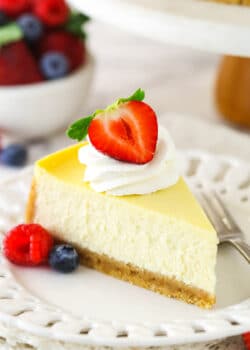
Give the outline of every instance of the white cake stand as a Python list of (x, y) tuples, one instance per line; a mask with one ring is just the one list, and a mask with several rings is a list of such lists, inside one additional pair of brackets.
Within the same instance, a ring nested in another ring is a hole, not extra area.
[(250, 57), (250, 7), (244, 6), (232, 6), (199, 0), (69, 0), (70, 4), (80, 11), (87, 13), (93, 18), (104, 21), (124, 29), (150, 38), (159, 40), (163, 42), (188, 46), (193, 48), (225, 54)]

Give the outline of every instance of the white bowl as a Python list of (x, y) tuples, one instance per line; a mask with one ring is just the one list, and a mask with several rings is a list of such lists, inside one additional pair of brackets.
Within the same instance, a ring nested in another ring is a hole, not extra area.
[(46, 136), (67, 127), (82, 111), (88, 95), (92, 82), (95, 63), (92, 56), (88, 55), (86, 64), (75, 72), (65, 78), (53, 81), (49, 81), (41, 83), (21, 86), (5, 87), (0, 87), (0, 128), (17, 137), (27, 139), (42, 137)]

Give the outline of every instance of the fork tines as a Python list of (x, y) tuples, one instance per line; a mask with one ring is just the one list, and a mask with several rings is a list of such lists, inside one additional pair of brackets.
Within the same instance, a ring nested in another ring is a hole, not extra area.
[(210, 220), (213, 224), (219, 235), (224, 235), (222, 236), (228, 235), (233, 233), (236, 234), (240, 234), (241, 230), (233, 218), (229, 211), (225, 206), (220, 197), (214, 190), (210, 192), (201, 192), (202, 200), (202, 205)]

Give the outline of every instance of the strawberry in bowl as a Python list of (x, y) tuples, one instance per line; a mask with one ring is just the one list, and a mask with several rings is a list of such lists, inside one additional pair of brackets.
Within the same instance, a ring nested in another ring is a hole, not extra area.
[(72, 12), (64, 0), (0, 0), (0, 128), (20, 137), (27, 138), (42, 137), (62, 129), (82, 111), (93, 76), (94, 61), (86, 47), (86, 35), (83, 27), (89, 18), (82, 14)]

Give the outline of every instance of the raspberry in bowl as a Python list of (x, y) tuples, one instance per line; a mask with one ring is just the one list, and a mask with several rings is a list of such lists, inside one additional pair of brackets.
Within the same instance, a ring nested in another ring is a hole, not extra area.
[(43, 137), (63, 129), (81, 112), (86, 101), (93, 77), (94, 65), (94, 59), (87, 49), (85, 34), (83, 26), (88, 20), (87, 16), (71, 11), (64, 0), (0, 0), (0, 128), (21, 138), (28, 138)]

